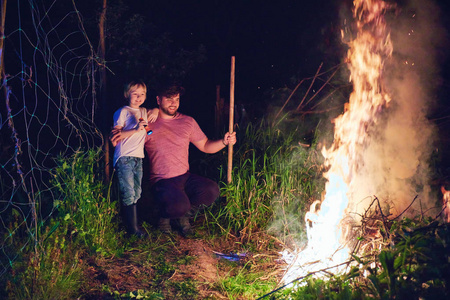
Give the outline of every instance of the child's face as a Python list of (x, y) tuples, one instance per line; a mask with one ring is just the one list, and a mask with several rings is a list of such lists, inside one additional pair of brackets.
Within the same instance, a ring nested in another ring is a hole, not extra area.
[(146, 99), (146, 92), (144, 88), (140, 86), (133, 88), (130, 93), (129, 104), (130, 107), (134, 108), (138, 108), (143, 104)]

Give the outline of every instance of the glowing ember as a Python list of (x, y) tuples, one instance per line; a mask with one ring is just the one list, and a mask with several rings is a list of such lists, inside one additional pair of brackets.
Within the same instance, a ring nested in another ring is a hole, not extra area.
[[(391, 99), (383, 90), (381, 79), (384, 60), (392, 54), (392, 45), (386, 27), (384, 15), (390, 5), (380, 0), (355, 0), (353, 13), (356, 23), (357, 35), (355, 39), (349, 43), (348, 60), (351, 75), (350, 79), (353, 84), (353, 90), (344, 114), (335, 119), (334, 144), (329, 148), (322, 151), (325, 158), (325, 164), (328, 170), (324, 176), (328, 181), (326, 187), (326, 194), (321, 204), (315, 203), (305, 217), (307, 225), (308, 245), (306, 249), (296, 253), (283, 252), (283, 258), (290, 265), (283, 279), (283, 283), (288, 283), (295, 279), (306, 275), (310, 272), (316, 271), (341, 264), (349, 258), (350, 249), (348, 249), (345, 233), (347, 229), (343, 221), (346, 212), (349, 208), (349, 191), (354, 189), (352, 183), (363, 160), (362, 156), (366, 147), (370, 144), (369, 130), (375, 124), (381, 111)], [(339, 271), (337, 267), (333, 272)]]

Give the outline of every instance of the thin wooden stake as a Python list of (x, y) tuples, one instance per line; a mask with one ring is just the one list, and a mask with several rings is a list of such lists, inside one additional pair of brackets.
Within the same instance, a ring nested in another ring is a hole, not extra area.
[(0, 20), (0, 36), (1, 34), (0, 42), (0, 82), (3, 82), (3, 77), (5, 73), (4, 62), (4, 40), (6, 13), (7, 0), (1, 0), (0, 3), (1, 7)]
[[(234, 130), (234, 99), (235, 77), (235, 58), (233, 55), (231, 58), (231, 65), (230, 86), (230, 94), (229, 115), (229, 133), (232, 133)], [(233, 149), (233, 145), (229, 143), (228, 148), (228, 163), (227, 178), (227, 182), (230, 183), (232, 182), (232, 171)]]
[(102, 62), (100, 66), (101, 85), (100, 86), (100, 108), (107, 113), (102, 114), (100, 127), (102, 132), (103, 138), (103, 146), (105, 155), (104, 158), (105, 162), (104, 171), (104, 182), (106, 186), (109, 182), (111, 177), (110, 150), (110, 144), (108, 138), (109, 132), (108, 119), (104, 116), (108, 115), (107, 96), (107, 88), (106, 57), (105, 34), (105, 28), (107, 8), (107, 0), (103, 0), (103, 4), (99, 22), (100, 50), (100, 58)]

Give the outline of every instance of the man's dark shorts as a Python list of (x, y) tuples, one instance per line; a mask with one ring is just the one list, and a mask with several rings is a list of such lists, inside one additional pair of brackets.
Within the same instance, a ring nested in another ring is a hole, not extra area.
[(187, 173), (173, 178), (158, 180), (152, 187), (152, 193), (160, 208), (160, 214), (162, 218), (168, 218), (173, 219), (183, 217), (191, 208), (197, 208), (210, 205), (219, 197), (219, 187), (215, 181), (188, 172)]

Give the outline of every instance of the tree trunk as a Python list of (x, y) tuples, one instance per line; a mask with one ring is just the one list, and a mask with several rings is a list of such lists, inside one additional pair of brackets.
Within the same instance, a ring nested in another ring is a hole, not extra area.
[(4, 37), (3, 39), (4, 35), (5, 27), (4, 29), (5, 24), (6, 14), (6, 8), (7, 0), (1, 0), (1, 6), (0, 35), (0, 82), (2, 82), (4, 74)]
[(109, 111), (107, 103), (106, 86), (106, 76), (105, 41), (105, 27), (107, 4), (107, 0), (103, 0), (103, 4), (102, 11), (100, 16), (99, 25), (99, 54), (101, 63), (100, 68), (100, 101), (101, 119), (100, 125), (103, 137), (104, 156), (105, 168), (104, 173), (105, 171), (104, 178), (106, 184), (110, 181), (111, 168), (110, 170), (110, 144), (108, 138), (109, 132), (108, 119), (109, 115)]

